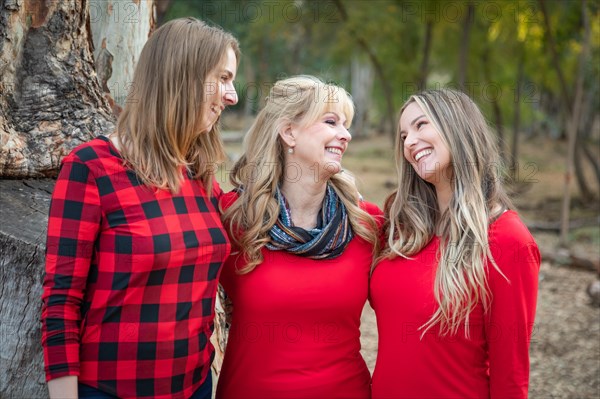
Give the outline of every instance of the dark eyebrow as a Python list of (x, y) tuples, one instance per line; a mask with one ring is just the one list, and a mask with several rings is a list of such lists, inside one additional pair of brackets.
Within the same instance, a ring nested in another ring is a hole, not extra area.
[(230, 79), (233, 78), (233, 74), (230, 70), (226, 69), (223, 70), (224, 72)]
[[(412, 122), (410, 124), (411, 126), (415, 124), (420, 118), (421, 118), (426, 116), (423, 114), (419, 116), (412, 120)], [(400, 135), (404, 133), (406, 133), (406, 131), (402, 130), (398, 133), (400, 133)]]

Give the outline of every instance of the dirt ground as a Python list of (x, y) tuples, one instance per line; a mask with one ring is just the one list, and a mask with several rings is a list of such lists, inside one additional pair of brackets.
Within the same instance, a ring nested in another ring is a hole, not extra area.
[[(567, 266), (556, 266), (543, 259), (540, 274), (539, 292), (535, 328), (531, 343), (530, 399), (548, 399), (561, 398), (584, 399), (600, 398), (600, 307), (592, 307), (585, 291), (588, 284), (598, 278), (598, 273), (574, 269)], [(514, 185), (515, 193), (513, 199), (524, 222), (554, 222), (560, 220), (560, 201), (564, 187), (564, 143), (535, 139), (521, 143), (521, 154), (517, 172), (518, 184)], [(359, 188), (365, 199), (382, 206), (385, 198), (395, 186), (395, 173), (393, 159), (393, 146), (389, 137), (379, 137), (353, 140), (344, 156), (344, 167), (355, 174)], [(572, 250), (579, 255), (596, 262), (600, 259), (600, 226), (595, 225), (573, 231), (569, 235)], [(363, 313), (361, 331), (362, 353), (372, 372), (377, 354), (377, 331), (374, 313), (367, 304)], [(572, 209), (573, 218), (597, 218), (600, 213), (598, 202), (585, 205), (574, 198)], [(558, 235), (554, 233), (533, 233), (542, 253), (554, 252), (558, 244)], [(239, 143), (227, 143), (228, 151), (234, 157), (242, 151)], [(224, 183), (227, 177), (226, 167), (220, 177)], [(571, 187), (571, 191), (576, 195), (577, 187)], [(589, 174), (589, 181), (593, 183), (593, 176)]]

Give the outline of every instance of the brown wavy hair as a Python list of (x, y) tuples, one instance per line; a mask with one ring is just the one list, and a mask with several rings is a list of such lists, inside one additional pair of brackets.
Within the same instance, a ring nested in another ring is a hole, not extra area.
[(217, 164), (225, 160), (225, 150), (219, 134), (219, 127), (217, 122), (209, 132), (200, 132), (197, 127), (202, 119), (202, 105), (205, 94), (204, 81), (208, 75), (224, 58), (229, 48), (234, 50), (238, 63), (240, 54), (237, 40), (230, 34), (215, 26), (210, 26), (200, 20), (190, 17), (170, 21), (159, 28), (150, 36), (142, 51), (134, 73), (133, 81), (117, 125), (117, 135), (123, 159), (137, 174), (143, 183), (151, 187), (177, 192), (183, 178), (182, 173), (188, 171), (197, 179), (201, 180), (210, 196), (212, 183)]

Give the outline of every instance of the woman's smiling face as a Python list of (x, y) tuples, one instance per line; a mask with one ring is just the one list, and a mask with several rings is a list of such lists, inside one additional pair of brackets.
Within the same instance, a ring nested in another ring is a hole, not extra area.
[(445, 185), (449, 185), (453, 175), (451, 154), (446, 144), (437, 130), (417, 103), (414, 102), (405, 107), (400, 119), (400, 138), (403, 143), (403, 151), (405, 159), (411, 164), (419, 176), (424, 180), (432, 184), (438, 189)]

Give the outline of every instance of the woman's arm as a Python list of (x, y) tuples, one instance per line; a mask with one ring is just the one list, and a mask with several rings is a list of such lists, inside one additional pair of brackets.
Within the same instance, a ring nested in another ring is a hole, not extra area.
[(508, 243), (498, 243), (497, 249), (491, 248), (496, 262), (506, 278), (501, 275), (490, 265), (489, 280), (489, 287), (493, 296), (491, 306), (486, 317), (486, 336), (488, 344), (490, 383), (490, 398), (527, 398), (529, 381), (529, 349), (534, 323), (538, 286), (538, 275), (540, 264), (540, 255), (537, 246), (529, 234), (528, 238)]
[[(49, 381), (59, 377), (79, 375), (79, 344), (81, 319), (80, 308), (82, 304), (96, 237), (100, 227), (101, 211), (98, 189), (94, 177), (87, 166), (72, 154), (66, 158), (56, 183), (49, 212), (46, 248), (46, 273), (43, 284), (42, 307), (42, 344), (44, 352), (46, 379)], [(67, 385), (57, 384), (64, 389)]]

